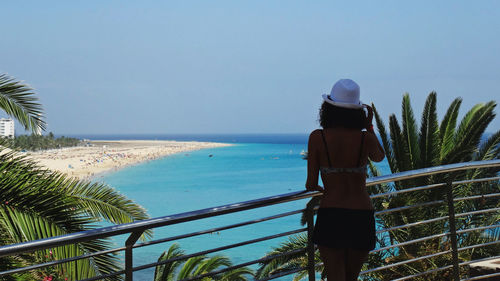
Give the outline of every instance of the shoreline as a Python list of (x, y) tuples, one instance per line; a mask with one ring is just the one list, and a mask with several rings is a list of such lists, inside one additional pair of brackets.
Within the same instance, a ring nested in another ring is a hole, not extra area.
[(113, 172), (127, 167), (169, 156), (173, 154), (192, 151), (209, 148), (232, 146), (234, 144), (209, 142), (183, 141), (151, 140), (91, 140), (84, 146), (71, 147), (33, 152), (26, 152), (27, 157), (35, 161), (41, 166), (53, 171), (57, 171), (65, 174), (71, 177), (90, 180), (109, 172)]

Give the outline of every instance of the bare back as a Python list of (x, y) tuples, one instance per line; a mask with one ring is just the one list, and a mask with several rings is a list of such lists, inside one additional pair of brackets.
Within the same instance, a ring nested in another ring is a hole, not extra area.
[[(360, 130), (339, 128), (323, 129), (323, 134), (326, 144), (323, 142), (321, 130), (316, 130), (311, 133), (308, 146), (308, 175), (306, 185), (307, 190), (317, 190), (318, 176), (321, 168), (330, 166), (334, 168), (358, 168), (359, 165), (366, 166), (369, 157), (372, 161), (380, 162), (384, 157), (384, 153), (375, 135), (369, 132), (362, 133)], [(366, 189), (366, 173), (354, 172), (336, 172), (334, 173), (321, 173), (324, 186), (324, 195), (321, 201), (321, 207), (333, 207), (353, 209), (374, 209)], [(365, 134), (364, 140), (362, 140), (363, 133)]]

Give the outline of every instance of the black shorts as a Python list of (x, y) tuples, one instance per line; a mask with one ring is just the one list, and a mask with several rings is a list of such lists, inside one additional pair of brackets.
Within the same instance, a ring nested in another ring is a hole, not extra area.
[(374, 210), (365, 210), (338, 208), (319, 208), (313, 234), (313, 242), (318, 245), (338, 249), (352, 249), (365, 250), (369, 251), (374, 249), (376, 240), (375, 227)]

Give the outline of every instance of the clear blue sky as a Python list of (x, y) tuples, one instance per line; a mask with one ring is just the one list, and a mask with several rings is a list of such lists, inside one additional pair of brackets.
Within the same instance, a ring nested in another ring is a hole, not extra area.
[[(335, 81), (341, 78), (353, 78), (361, 87), (362, 101), (375, 103), (387, 122), (389, 114), (394, 113), (399, 117), (402, 94), (409, 91), (418, 120), (427, 94), (432, 91), (438, 92), (438, 113), (440, 120), (453, 98), (463, 96), (462, 116), (473, 104), (498, 99), (500, 90), (500, 1), (341, 1), (263, 1), (88, 1), (5, 1), (2, 5), (0, 45), (0, 73), (6, 73), (31, 85), (35, 90), (44, 106), (49, 130), (57, 134), (206, 133), (305, 133), (317, 127), (317, 111), (321, 103), (321, 94), (328, 92)], [(500, 117), (496, 117), (487, 131), (497, 131), (500, 126)]]

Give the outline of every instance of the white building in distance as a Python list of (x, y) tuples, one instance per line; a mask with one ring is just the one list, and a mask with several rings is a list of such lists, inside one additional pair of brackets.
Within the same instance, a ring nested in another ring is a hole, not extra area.
[(15, 131), (14, 128), (14, 120), (9, 118), (0, 118), (0, 137), (4, 137), (13, 138), (14, 136)]

